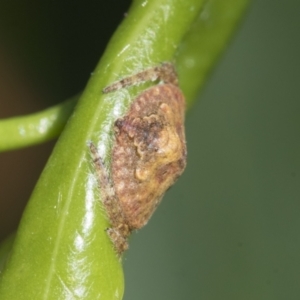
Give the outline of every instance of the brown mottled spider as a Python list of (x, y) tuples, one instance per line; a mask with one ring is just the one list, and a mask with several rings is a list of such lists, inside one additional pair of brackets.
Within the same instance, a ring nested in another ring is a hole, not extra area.
[(112, 151), (111, 177), (107, 170), (94, 144), (90, 144), (91, 151), (101, 190), (103, 204), (111, 224), (107, 232), (118, 254), (121, 255), (128, 247), (127, 240), (131, 232), (144, 226), (148, 221), (160, 202), (164, 193), (177, 179), (182, 173), (186, 165), (186, 147), (184, 127), (185, 99), (178, 86), (177, 74), (172, 64), (167, 62), (152, 68), (147, 69), (134, 75), (127, 77), (104, 88), (103, 92), (107, 93), (142, 82), (150, 80), (154, 81), (158, 79), (164, 83), (155, 85), (145, 90), (134, 99), (126, 115), (116, 120), (114, 126), (115, 139)]

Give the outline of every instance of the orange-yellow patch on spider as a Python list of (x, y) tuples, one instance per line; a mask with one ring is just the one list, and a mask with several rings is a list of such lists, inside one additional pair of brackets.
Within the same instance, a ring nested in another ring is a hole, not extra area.
[(127, 240), (131, 232), (144, 226), (148, 221), (157, 207), (167, 189), (174, 183), (184, 170), (186, 165), (186, 146), (184, 128), (185, 98), (178, 87), (177, 75), (172, 63), (164, 63), (159, 66), (154, 67), (123, 79), (105, 88), (104, 92), (111, 92), (143, 81), (160, 79), (165, 83), (156, 85), (144, 91), (134, 100), (125, 116), (116, 120), (114, 125), (115, 139), (112, 152), (111, 178), (108, 174), (95, 146), (91, 142), (91, 150), (98, 175), (99, 182), (102, 190), (102, 200), (111, 224), (107, 231), (119, 256), (128, 248)]

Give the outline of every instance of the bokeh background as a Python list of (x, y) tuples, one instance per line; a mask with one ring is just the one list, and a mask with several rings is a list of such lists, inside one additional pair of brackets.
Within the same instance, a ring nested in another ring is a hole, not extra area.
[[(300, 2), (296, 0), (266, 0), (253, 2), (238, 31), (199, 95), (199, 101), (187, 115), (188, 165), (186, 172), (176, 185), (168, 192), (158, 210), (146, 227), (134, 235), (124, 261), (126, 286), (124, 300), (173, 299), (237, 300), (244, 299), (275, 300), (300, 299), (300, 126), (300, 103), (299, 99), (300, 75)], [(0, 118), (34, 112), (60, 102), (82, 90), (114, 30), (121, 21), (129, 5), (130, 1), (59, 1), (16, 0), (12, 1), (0, 1)], [(0, 154), (0, 240), (16, 228), (27, 200), (54, 144), (50, 142), (46, 144), (12, 152)]]

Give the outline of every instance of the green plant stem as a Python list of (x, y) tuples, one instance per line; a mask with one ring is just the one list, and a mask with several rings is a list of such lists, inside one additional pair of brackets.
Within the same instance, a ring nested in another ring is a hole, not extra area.
[(4, 266), (12, 247), (15, 236), (15, 234), (12, 234), (3, 241), (0, 245), (0, 275)]
[(172, 61), (176, 50), (195, 19), (199, 14), (203, 1), (197, 0), (153, 0), (151, 1), (134, 1), (127, 17), (118, 29), (90, 80), (64, 130), (36, 186), (24, 213), (15, 240), (10, 258), (1, 276), (0, 289), (0, 298), (4, 300), (17, 299), (98, 299), (109, 300), (122, 298), (124, 287), (122, 266), (105, 231), (109, 223), (100, 205), (100, 195), (88, 145), (89, 141), (94, 141), (108, 166), (112, 140), (112, 127), (115, 120), (126, 112), (133, 97), (148, 85), (142, 85), (136, 88), (120, 90), (114, 93), (103, 95), (101, 89), (121, 77), (132, 74), (147, 67), (155, 65), (162, 61)]
[(78, 100), (79, 96), (75, 96), (60, 104), (49, 108), (40, 112), (24, 116), (16, 117), (0, 120), (0, 134), (1, 138), (0, 145), (0, 152), (6, 151), (14, 149), (18, 149), (50, 140), (58, 136), (62, 131)]
[[(185, 38), (180, 42), (178, 50), (175, 57), (175, 62), (179, 75), (181, 87), (186, 97), (188, 107), (190, 107), (196, 98), (196, 95), (202, 87), (208, 74), (214, 65), (218, 57), (224, 50), (239, 20), (241, 19), (249, 1), (247, 0), (230, 0), (226, 1), (218, 0), (204, 2), (201, 13), (199, 15), (197, 20), (186, 34)], [(38, 113), (21, 117), (16, 117), (4, 120), (0, 120), (0, 152), (24, 147), (44, 142), (56, 137), (61, 133), (78, 100), (78, 96), (74, 96), (73, 98), (53, 107)]]
[(249, 4), (249, 0), (210, 0), (205, 2), (197, 19), (188, 32), (178, 49), (175, 59), (181, 87), (187, 99), (188, 108), (192, 106), (200, 89), (203, 87), (208, 75), (212, 70), (218, 58), (222, 54), (245, 12)]

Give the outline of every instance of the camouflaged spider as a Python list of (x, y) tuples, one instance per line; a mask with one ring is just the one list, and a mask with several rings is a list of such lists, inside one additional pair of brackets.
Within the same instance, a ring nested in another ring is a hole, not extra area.
[(102, 201), (110, 222), (110, 227), (107, 232), (118, 254), (121, 255), (128, 247), (128, 238), (131, 232), (146, 225), (162, 198), (165, 192), (177, 179), (185, 169), (187, 156), (184, 128), (185, 98), (178, 86), (178, 80), (173, 64), (167, 62), (127, 77), (104, 88), (103, 92), (107, 93), (146, 81), (154, 81), (159, 79), (162, 83), (153, 86), (145, 90), (134, 99), (127, 113), (122, 117), (116, 120), (114, 126), (115, 141), (112, 150), (111, 178), (94, 144), (89, 144), (101, 190)]

